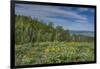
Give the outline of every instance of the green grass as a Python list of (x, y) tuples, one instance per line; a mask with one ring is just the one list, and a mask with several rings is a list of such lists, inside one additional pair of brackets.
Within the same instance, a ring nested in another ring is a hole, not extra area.
[(15, 60), (16, 64), (16, 65), (20, 65), (31, 64), (29, 65), (33, 64), (31, 65), (36, 64), (48, 64), (59, 63), (74, 62), (90, 61), (94, 61), (94, 44), (91, 42), (87, 43), (89, 42), (41, 42), (37, 43), (33, 43), (35, 44), (29, 43), (21, 45), (16, 45), (15, 48), (15, 55), (16, 53), (15, 57), (16, 61)]

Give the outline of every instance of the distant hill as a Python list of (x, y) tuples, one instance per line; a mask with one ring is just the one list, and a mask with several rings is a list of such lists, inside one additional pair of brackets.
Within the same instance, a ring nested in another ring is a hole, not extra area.
[(92, 31), (77, 31), (72, 30), (68, 31), (72, 34), (81, 35), (89, 36), (94, 37), (94, 32)]

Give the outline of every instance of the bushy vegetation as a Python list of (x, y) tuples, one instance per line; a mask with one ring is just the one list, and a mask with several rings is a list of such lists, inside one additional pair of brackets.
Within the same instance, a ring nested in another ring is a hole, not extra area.
[(54, 24), (52, 22), (46, 23), (42, 21), (35, 18), (33, 19), (30, 17), (23, 16), (17, 15), (15, 15), (15, 53), (16, 65), (33, 64), (42, 64), (59, 63), (72, 62), (89, 61), (93, 61), (94, 59), (94, 37), (91, 37), (82, 35), (70, 34), (69, 30), (63, 30), (65, 29), (61, 26), (58, 26), (54, 27)]

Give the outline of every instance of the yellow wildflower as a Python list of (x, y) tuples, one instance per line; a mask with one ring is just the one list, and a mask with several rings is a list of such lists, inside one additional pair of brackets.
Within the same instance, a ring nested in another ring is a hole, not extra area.
[(58, 51), (60, 51), (60, 48), (57, 48)]
[(52, 51), (55, 51), (55, 48), (52, 48)]
[(44, 52), (49, 52), (49, 49), (46, 48), (45, 50), (44, 48)]
[(52, 48), (51, 50), (55, 52), (61, 51), (60, 50), (60, 48)]

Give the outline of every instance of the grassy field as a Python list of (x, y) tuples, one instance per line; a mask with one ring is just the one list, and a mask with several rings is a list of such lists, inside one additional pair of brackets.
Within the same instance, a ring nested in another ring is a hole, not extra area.
[(94, 61), (94, 44), (91, 42), (41, 42), (37, 43), (35, 42), (34, 44), (30, 43), (25, 44), (21, 45), (16, 45), (15, 48), (15, 52), (16, 56), (15, 54), (16, 62), (15, 60), (16, 64), (16, 65), (20, 65), (31, 64), (47, 64), (60, 63), (73, 62), (88, 61)]

